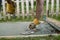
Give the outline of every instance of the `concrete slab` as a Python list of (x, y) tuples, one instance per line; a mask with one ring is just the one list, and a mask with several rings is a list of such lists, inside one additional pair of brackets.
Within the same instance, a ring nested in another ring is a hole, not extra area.
[[(19, 33), (26, 32), (27, 29), (28, 31), (28, 25), (32, 22), (15, 22), (13, 23), (0, 23), (0, 36), (15, 36), (13, 35), (17, 36), (15, 35), (22, 35)], [(46, 23), (42, 23), (38, 25), (37, 28), (38, 30), (39, 28), (39, 31), (34, 33), (35, 34), (31, 34), (31, 35), (35, 35), (46, 34), (51, 34), (55, 33), (55, 31), (51, 26)]]

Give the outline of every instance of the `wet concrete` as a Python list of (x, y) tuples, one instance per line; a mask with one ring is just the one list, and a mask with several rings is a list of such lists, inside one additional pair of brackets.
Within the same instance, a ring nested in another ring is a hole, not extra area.
[[(32, 22), (16, 22), (14, 23), (0, 23), (0, 36), (11, 36), (18, 35), (22, 35), (19, 33), (26, 32), (27, 29), (28, 31), (28, 25)], [(55, 31), (49, 24), (45, 23), (42, 23), (37, 26), (38, 31), (33, 34), (30, 35), (34, 35), (45, 34), (51, 34), (55, 33)]]

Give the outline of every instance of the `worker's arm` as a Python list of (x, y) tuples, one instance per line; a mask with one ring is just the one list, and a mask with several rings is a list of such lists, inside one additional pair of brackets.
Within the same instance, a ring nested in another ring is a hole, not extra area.
[(11, 4), (11, 0), (6, 0), (7, 2), (7, 3)]
[(10, 3), (14, 6), (12, 7), (16, 7), (16, 3), (12, 1), (12, 3)]
[(29, 29), (35, 31), (36, 33), (37, 29), (36, 31), (36, 25), (38, 25), (40, 23), (38, 19), (36, 17), (33, 21), (33, 23), (29, 24)]

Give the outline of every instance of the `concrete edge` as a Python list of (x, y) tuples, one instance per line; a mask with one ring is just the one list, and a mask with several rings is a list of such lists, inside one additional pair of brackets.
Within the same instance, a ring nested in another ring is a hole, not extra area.
[(46, 21), (48, 24), (56, 30), (60, 32), (60, 27), (55, 24), (52, 22)]
[(43, 35), (24, 35), (12, 36), (0, 36), (0, 38), (17, 38), (28, 37), (41, 37), (52, 36), (59, 36), (60, 34), (45, 34)]

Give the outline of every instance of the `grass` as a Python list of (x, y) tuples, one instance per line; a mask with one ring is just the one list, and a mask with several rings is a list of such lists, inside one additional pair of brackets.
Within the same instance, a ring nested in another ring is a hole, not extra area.
[(23, 20), (23, 17), (21, 15), (20, 18), (16, 18), (18, 17), (9, 19), (6, 18), (4, 21), (3, 17), (0, 21), (1, 22), (15, 22), (19, 21), (24, 22), (29, 21), (27, 22), (32, 21), (33, 21), (34, 17), (32, 18), (30, 15), (29, 17), (25, 16)]
[(16, 38), (0, 38), (0, 40), (60, 40), (60, 36), (46, 36), (44, 37), (28, 37)]
[[(31, 16), (27, 16), (29, 17), (25, 16), (23, 20), (23, 16), (18, 17), (20, 18), (15, 17), (17, 18), (12, 18), (11, 16), (11, 19), (8, 19), (6, 16), (5, 21), (3, 17), (0, 21), (1, 22), (20, 22), (18, 21), (23, 22), (29, 22), (33, 21), (35, 17)], [(40, 21), (46, 19), (44, 17), (39, 19), (41, 20)], [(43, 18), (44, 18), (45, 19), (43, 19)]]
[[(17, 18), (12, 18), (11, 16), (11, 19), (8, 19), (6, 16), (5, 21), (3, 17), (0, 21), (1, 22), (20, 22), (18, 21), (23, 22), (29, 22), (33, 21), (35, 17), (31, 16), (24, 16), (24, 20), (23, 17), (23, 16), (18, 17), (20, 18), (15, 17)], [(41, 18), (40, 17), (40, 21), (45, 19), (45, 17)]]
[(60, 21), (60, 15), (59, 13), (57, 17), (56, 14), (55, 15), (54, 14), (52, 18), (51, 15), (49, 17), (57, 20)]

